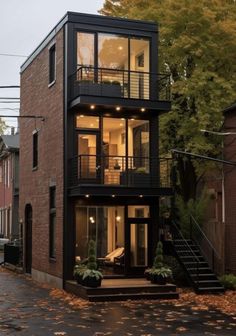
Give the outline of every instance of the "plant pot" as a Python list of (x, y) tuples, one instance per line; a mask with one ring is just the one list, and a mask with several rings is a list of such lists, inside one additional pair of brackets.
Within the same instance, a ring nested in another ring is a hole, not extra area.
[(76, 274), (75, 279), (77, 282), (77, 283), (82, 285), (83, 283), (83, 276), (81, 275), (77, 275)]
[(152, 275), (150, 274), (151, 283), (155, 284), (164, 285), (167, 283), (167, 278), (162, 276), (163, 275)]
[(82, 280), (82, 285), (87, 287), (96, 288), (101, 286), (101, 280), (102, 280), (101, 278), (97, 279), (94, 277), (86, 277), (86, 278)]

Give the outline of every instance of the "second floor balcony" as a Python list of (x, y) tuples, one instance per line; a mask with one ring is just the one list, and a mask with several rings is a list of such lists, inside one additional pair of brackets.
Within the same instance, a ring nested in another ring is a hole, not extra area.
[[(89, 66), (80, 66), (76, 72), (69, 78), (69, 99), (72, 103), (72, 106), (77, 104), (76, 99), (81, 103), (87, 103), (92, 102), (97, 103), (121, 105), (122, 106), (126, 105), (130, 106), (156, 109), (169, 110), (170, 106), (170, 76), (166, 74), (154, 74), (149, 72), (104, 68), (97, 68)], [(91, 100), (87, 100), (89, 96)]]
[(171, 175), (172, 159), (168, 158), (153, 158), (128, 156), (114, 156), (80, 155), (69, 160), (69, 187), (73, 188), (81, 185), (100, 186), (113, 188), (120, 187), (144, 189), (147, 188), (171, 188)]

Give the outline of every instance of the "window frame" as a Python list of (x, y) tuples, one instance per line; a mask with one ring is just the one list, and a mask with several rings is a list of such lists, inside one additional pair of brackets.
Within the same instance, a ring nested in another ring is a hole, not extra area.
[(54, 43), (54, 44), (50, 46), (49, 51), (49, 82), (48, 87), (51, 87), (56, 81), (56, 43)]
[(39, 143), (38, 130), (34, 130), (32, 134), (33, 135), (32, 140), (32, 170), (37, 170), (38, 168), (38, 159), (39, 149), (38, 151)]

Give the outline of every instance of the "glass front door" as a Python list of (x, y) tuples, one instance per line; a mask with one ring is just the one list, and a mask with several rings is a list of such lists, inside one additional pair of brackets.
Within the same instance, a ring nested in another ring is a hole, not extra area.
[(100, 159), (100, 155), (98, 155), (99, 151), (99, 132), (78, 132), (78, 176), (79, 180), (88, 181), (96, 181), (100, 179), (101, 172)]

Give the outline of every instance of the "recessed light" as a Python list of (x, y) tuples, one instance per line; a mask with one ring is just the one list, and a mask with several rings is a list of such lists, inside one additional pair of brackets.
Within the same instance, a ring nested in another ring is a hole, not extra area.
[(146, 111), (145, 108), (141, 108), (141, 112), (145, 112)]
[(91, 105), (90, 108), (91, 109), (95, 109), (95, 105)]
[(126, 120), (124, 119), (126, 118), (121, 118), (122, 121)]
[(115, 198), (115, 195), (112, 195), (112, 198)]
[(116, 107), (116, 111), (120, 111), (121, 108), (118, 106)]
[(79, 118), (83, 118), (85, 116), (83, 115), (79, 115)]
[(119, 50), (123, 50), (123, 47), (121, 46), (118, 47)]
[(134, 121), (134, 118), (132, 118), (131, 121)]
[(140, 198), (143, 198), (143, 195), (139, 195)]
[(89, 198), (91, 196), (87, 194), (87, 195), (84, 196), (87, 198)]

